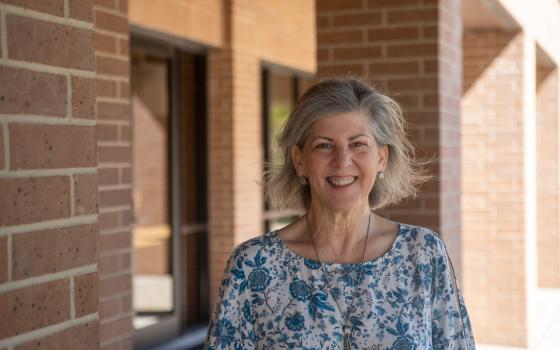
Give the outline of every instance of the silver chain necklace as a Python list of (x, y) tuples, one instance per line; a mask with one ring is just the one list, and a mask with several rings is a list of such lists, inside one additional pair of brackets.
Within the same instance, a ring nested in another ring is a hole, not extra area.
[(326, 271), (322, 261), (319, 255), (318, 249), (311, 232), (311, 228), (307, 213), (305, 216), (309, 234), (318, 260), (323, 274), (324, 276), (331, 294), (342, 317), (344, 321), (342, 328), (344, 335), (344, 350), (350, 350), (350, 339), (352, 335), (352, 328), (350, 322), (350, 315), (356, 296), (361, 277), (366, 254), (369, 237), (371, 218), (371, 211), (370, 210), (366, 235), (366, 241), (364, 247), (364, 249), (357, 281), (355, 285), (352, 297), (351, 302), (345, 314), (339, 304), (337, 299), (334, 294), (330, 281), (329, 275)]

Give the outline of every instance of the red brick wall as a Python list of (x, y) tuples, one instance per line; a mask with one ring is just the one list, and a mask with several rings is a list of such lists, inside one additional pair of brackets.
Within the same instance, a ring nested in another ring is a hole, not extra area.
[(537, 67), (537, 93), (536, 97), (537, 121), (537, 200), (538, 278), (540, 287), (556, 288), (560, 287), (560, 237), (558, 216), (559, 212), (558, 198), (560, 193), (558, 183), (559, 176), (558, 162), (559, 158), (558, 147), (558, 122), (559, 102), (558, 69)]
[(100, 349), (106, 350), (131, 349), (132, 321), (131, 224), (132, 201), (131, 196), (131, 162), (129, 98), (129, 34), (127, 12), (127, 0), (96, 0), (94, 8), (95, 28), (95, 45), (97, 84), (98, 139), (99, 165), (99, 216), (100, 234), (99, 257), (99, 308), (100, 330)]
[(418, 198), (402, 203), (384, 211), (385, 215), (395, 220), (431, 227), (441, 233), (445, 239), (454, 261), (460, 272), (460, 165), (459, 158), (460, 136), (461, 51), (461, 15), (460, 2), (455, 0), (426, 1), (414, 0), (399, 1), (385, 0), (360, 1), (318, 0), (317, 6), (318, 50), (318, 76), (352, 73), (373, 80), (379, 89), (394, 97), (402, 106), (408, 122), (409, 132), (420, 157), (435, 157), (429, 170), (434, 176), (434, 180), (424, 186)]
[(527, 346), (527, 330), (526, 255), (525, 187), (531, 179), (524, 179), (524, 154), (525, 150), (524, 131), (524, 85), (528, 83), (525, 78), (523, 66), (524, 54), (523, 33), (482, 32), (465, 34), (463, 43), (464, 89), (462, 100), (462, 178), (463, 200), (464, 288), (477, 341), (484, 343), (523, 347)]
[(95, 68), (93, 6), (91, 1), (24, 1), (12, 0), (0, 2), (0, 283), (0, 349), (97, 349), (99, 343), (98, 300), (98, 242), (97, 149), (95, 105)]

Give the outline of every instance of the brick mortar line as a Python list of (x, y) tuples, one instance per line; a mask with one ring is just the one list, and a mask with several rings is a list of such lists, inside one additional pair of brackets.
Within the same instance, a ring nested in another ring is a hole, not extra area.
[(92, 174), (97, 174), (97, 168), (91, 167), (87, 167), (85, 168), (76, 168), (54, 169), (38, 170), (40, 169), (32, 170), (27, 170), (9, 171), (4, 173), (0, 172), (0, 178), (17, 178), (40, 177), (67, 176), (75, 175)]
[(114, 256), (120, 255), (124, 253), (131, 253), (133, 249), (131, 248), (122, 248), (124, 249), (117, 250), (113, 250), (109, 252), (99, 252), (99, 256), (100, 258), (110, 256), (116, 255)]
[(7, 239), (7, 281), (10, 282), (12, 281), (12, 270), (13, 264), (12, 260), (13, 256), (12, 251), (12, 236), (8, 234)]
[[(9, 124), (7, 120), (3, 118), (2, 119), (2, 115), (0, 115), (1, 120), (0, 121), (2, 126), (4, 147), (4, 171), (9, 171), (10, 165), (11, 159), (10, 161), (9, 142)], [(2, 172), (1, 170), (0, 173)]]
[(75, 281), (74, 276), (70, 278), (69, 288), (70, 308), (70, 319), (74, 319), (76, 318), (75, 305), (75, 300), (74, 302), (75, 294)]
[(120, 205), (122, 206), (118, 206), (104, 207), (99, 209), (99, 213), (107, 213), (116, 212), (124, 210), (131, 210), (131, 205)]
[[(418, 62), (422, 63), (426, 60), (437, 60), (438, 56), (434, 55), (435, 56), (418, 56), (410, 57), (412, 56), (395, 57), (389, 58), (392, 61), (388, 62), (388, 58), (383, 56), (372, 58), (361, 59), (361, 62), (356, 59), (333, 59), (327, 63), (323, 63), (318, 66), (320, 67), (324, 67), (336, 65), (342, 65), (355, 62), (368, 64), (372, 63), (397, 63)], [(410, 74), (410, 76), (420, 76), (417, 74)], [(352, 49), (355, 47), (347, 48), (348, 49)]]
[[(116, 37), (116, 38), (123, 39), (129, 39), (129, 35), (127, 34), (112, 31), (99, 28), (95, 28), (95, 32), (98, 33)], [(98, 53), (98, 51), (95, 52)]]
[(117, 166), (108, 165), (104, 163), (100, 163), (98, 166), (98, 169), (120, 169), (127, 168), (131, 167), (131, 163), (129, 164), (123, 165), (119, 167)]
[(69, 4), (68, 0), (64, 0), (64, 16), (67, 20), (69, 16)]
[(97, 97), (96, 100), (96, 102), (108, 102), (124, 104), (130, 104), (130, 102), (128, 98), (118, 97)]
[(67, 84), (67, 103), (66, 118), (69, 119), (72, 117), (73, 111), (73, 105), (72, 107), (73, 99), (72, 84), (71, 79), (72, 81), (72, 77), (70, 74), (66, 74)]
[[(131, 317), (134, 317), (134, 311), (123, 312), (121, 311), (120, 313), (116, 315), (109, 318), (104, 318), (100, 319), (100, 325), (105, 325), (109, 323), (117, 321)], [(111, 342), (115, 338), (110, 338)], [(117, 336), (116, 338), (120, 338), (122, 336)]]
[(130, 60), (128, 55), (123, 55), (108, 53), (103, 52), (99, 51), (96, 51), (95, 54), (96, 58), (99, 57), (111, 58), (126, 62), (129, 62)]
[(68, 320), (57, 324), (48, 326), (37, 330), (32, 331), (9, 338), (0, 340), (0, 347), (14, 347), (24, 343), (49, 336), (66, 330), (72, 327), (86, 324), (86, 323), (99, 320), (99, 316), (97, 312), (82, 317), (77, 319), (72, 320)]
[(99, 281), (111, 278), (124, 276), (129, 275), (133, 276), (132, 272), (132, 268), (128, 268), (126, 269), (121, 269), (116, 272), (110, 273), (106, 273), (102, 275), (99, 276)]
[(96, 120), (84, 119), (73, 118), (59, 117), (46, 117), (38, 115), (26, 114), (18, 115), (14, 115), (0, 114), (0, 119), (8, 123), (27, 124), (34, 124), (57, 125), (84, 126), (96, 126)]
[(100, 146), (114, 146), (131, 147), (131, 142), (129, 141), (98, 141), (97, 145)]
[(0, 7), (0, 23), (2, 36), (0, 39), (1, 40), (2, 58), (7, 58), (8, 56), (7, 32), (6, 13), (3, 11), (1, 11), (3, 9)]
[(366, 1), (365, 7), (364, 5), (359, 9), (354, 9), (340, 10), (338, 9), (321, 11), (321, 15), (343, 14), (353, 13), (351, 14), (360, 14), (365, 11), (378, 12), (394, 11), (407, 10), (413, 10), (434, 9), (438, 9), (438, 5), (427, 4), (411, 5), (400, 5), (396, 8), (392, 6), (369, 6)]
[(96, 76), (98, 78), (111, 80), (117, 82), (121, 82), (128, 83), (129, 81), (129, 76), (120, 76), (104, 74), (97, 73)]
[[(132, 225), (128, 225), (122, 227), (110, 229), (100, 230), (99, 233), (100, 236), (104, 236), (109, 235), (123, 233), (128, 233), (132, 231), (133, 226)], [(111, 250), (111, 252), (120, 252), (127, 248), (123, 248), (125, 249), (115, 250)]]
[(422, 29), (428, 27), (437, 27), (437, 22), (410, 22), (404, 23), (381, 24), (372, 24), (366, 25), (354, 24), (350, 25), (334, 26), (322, 28), (317, 31), (317, 34), (324, 34), (337, 33), (350, 32), (361, 31), (366, 34), (369, 30), (382, 29), (398, 29), (413, 28)]
[(99, 299), (100, 302), (110, 301), (111, 300), (124, 297), (125, 296), (132, 296), (132, 290), (128, 291), (112, 294), (105, 296), (100, 296)]
[(22, 280), (14, 281), (0, 285), (0, 293), (4, 293), (32, 286), (72, 277), (79, 276), (87, 274), (98, 271), (98, 263), (87, 265), (63, 271), (59, 272), (42, 275), (28, 278)]
[(74, 179), (73, 175), (68, 175), (69, 179), (70, 187), (70, 204), (69, 202), (70, 208), (70, 217), (74, 217), (75, 215), (75, 190)]
[(91, 71), (60, 67), (54, 66), (38, 63), (34, 63), (23, 61), (16, 60), (5, 58), (0, 58), (0, 65), (12, 68), (18, 68), (30, 70), (36, 72), (56, 74), (61, 75), (65, 75), (70, 74), (74, 76), (88, 78), (95, 78), (96, 74), (95, 70)]
[(126, 126), (130, 126), (130, 124), (131, 124), (129, 120), (116, 120), (102, 119), (98, 119), (97, 122), (98, 125), (107, 125)]
[(131, 157), (132, 155), (132, 135), (130, 135), (131, 133), (132, 126), (128, 125), (130, 126), (125, 126), (129, 128), (129, 141), (123, 140), (123, 133), (124, 126), (121, 126), (117, 127), (117, 140), (119, 140), (114, 142), (120, 145), (123, 144), (127, 144), (131, 149)]
[(94, 10), (106, 13), (115, 15), (117, 16), (128, 20), (128, 15), (125, 13), (119, 11), (119, 10), (101, 6), (99, 5), (94, 5)]
[(125, 190), (132, 189), (132, 185), (130, 184), (118, 184), (116, 185), (100, 185), (99, 187), (99, 191), (122, 190)]
[(102, 165), (100, 161), (100, 168), (106, 168), (125, 167), (131, 167), (133, 163), (129, 162), (102, 162)]
[(94, 24), (89, 22), (69, 18), (61, 17), (32, 10), (19, 7), (13, 5), (1, 4), (0, 2), (0, 10), (4, 10), (6, 14), (12, 14), (24, 17), (62, 25), (70, 26), (75, 28), (89, 30), (94, 31)]
[(78, 226), (92, 224), (96, 224), (98, 221), (97, 214), (92, 215), (87, 215), (62, 219), (46, 221), (16, 226), (0, 227), (0, 237), (9, 235), (26, 233), (43, 230), (54, 229), (68, 228)]

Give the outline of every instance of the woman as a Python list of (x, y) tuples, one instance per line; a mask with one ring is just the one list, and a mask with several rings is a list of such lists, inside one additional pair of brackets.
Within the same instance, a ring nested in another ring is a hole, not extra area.
[(412, 147), (405, 137), (403, 116), (398, 104), (363, 81), (352, 78), (322, 80), (310, 88), (297, 103), (278, 140), (284, 154), (284, 166), (268, 176), (267, 194), (272, 204), (280, 208), (301, 207), (307, 212), (294, 223), (241, 244), (232, 253), (222, 281), (217, 305), (209, 328), (206, 345), (210, 349), (475, 349), (471, 326), (443, 241), (430, 229), (390, 221), (371, 212), (415, 194), (418, 185), (427, 178), (412, 157)]

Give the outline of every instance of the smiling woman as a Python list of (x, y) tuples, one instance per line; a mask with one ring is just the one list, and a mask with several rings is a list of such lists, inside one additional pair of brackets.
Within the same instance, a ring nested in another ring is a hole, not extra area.
[(436, 233), (428, 229), (387, 220), (372, 212), (414, 194), (419, 184), (428, 178), (413, 157), (413, 148), (406, 138), (403, 116), (397, 104), (365, 82), (354, 78), (324, 80), (312, 86), (299, 100), (279, 136), (278, 143), (283, 152), (283, 164), (277, 169), (271, 169), (266, 178), (268, 200), (276, 208), (302, 208), (306, 213), (290, 225), (243, 243), (232, 252), (222, 282), (218, 302), (209, 328), (206, 345), (208, 349), (265, 349), (275, 348), (344, 349), (475, 349), (470, 321), (443, 242)]

